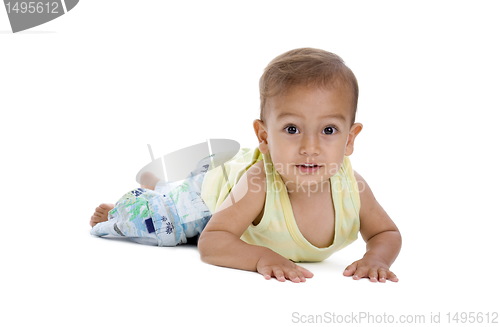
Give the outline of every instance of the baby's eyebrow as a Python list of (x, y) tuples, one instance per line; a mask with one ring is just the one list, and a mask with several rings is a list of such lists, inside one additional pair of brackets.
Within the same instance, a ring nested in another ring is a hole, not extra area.
[(340, 114), (329, 114), (331, 115), (326, 115), (321, 117), (322, 119), (326, 119), (330, 118), (331, 119), (335, 119), (342, 120), (344, 123), (346, 120), (346, 119), (344, 115)]
[[(325, 115), (320, 117), (320, 119), (324, 120), (325, 119), (336, 119), (340, 120), (344, 122), (347, 120), (344, 115), (340, 114), (328, 114), (330, 115)], [(302, 116), (296, 114), (284, 112), (279, 114), (278, 113), (277, 120), (281, 120), (289, 117), (302, 118)]]
[(291, 113), (283, 112), (279, 114), (278, 113), (277, 120), (280, 120), (290, 117), (302, 118), (300, 117), (302, 116)]

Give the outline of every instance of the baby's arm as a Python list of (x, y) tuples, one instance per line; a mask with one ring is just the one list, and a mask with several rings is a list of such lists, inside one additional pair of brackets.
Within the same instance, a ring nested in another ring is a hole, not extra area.
[(312, 277), (312, 273), (271, 250), (264, 247), (247, 244), (239, 238), (260, 214), (264, 207), (266, 191), (266, 182), (262, 161), (252, 166), (241, 178), (228, 197), (208, 223), (199, 239), (198, 246), (202, 260), (210, 264), (227, 267), (260, 272), (267, 280), (274, 276), (280, 281), (290, 280), (294, 282), (303, 282), (308, 278)]
[(344, 272), (344, 276), (353, 276), (354, 280), (366, 277), (373, 281), (377, 281), (384, 282), (388, 279), (397, 283), (398, 279), (394, 273), (389, 269), (399, 253), (401, 246), (401, 236), (398, 229), (388, 215), (376, 200), (371, 190), (366, 182), (359, 174), (355, 174), (360, 190), (361, 207), (360, 212), (360, 232), (363, 238), (366, 242), (366, 252), (363, 258), (349, 265)]

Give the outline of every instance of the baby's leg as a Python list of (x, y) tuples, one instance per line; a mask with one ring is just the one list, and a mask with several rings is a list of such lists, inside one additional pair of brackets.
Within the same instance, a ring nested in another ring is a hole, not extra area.
[(109, 211), (113, 209), (115, 205), (111, 204), (100, 204), (95, 210), (95, 211), (90, 220), (90, 224), (92, 227), (101, 222), (107, 221), (108, 219), (108, 215)]
[(123, 196), (115, 205), (103, 205), (97, 208), (93, 218), (95, 223), (91, 231), (92, 235), (100, 236), (125, 237), (140, 243), (164, 246), (173, 246), (187, 242), (187, 238), (195, 237), (200, 234), (212, 215), (200, 196), (203, 177), (209, 165), (205, 165), (185, 180), (173, 183), (160, 182), (158, 178), (150, 173), (145, 173), (139, 179), (142, 187), (132, 191)]
[[(96, 209), (90, 220), (90, 224), (93, 228), (97, 224), (108, 220), (108, 213), (114, 208), (114, 204), (100, 204)], [(141, 187), (151, 190), (154, 190), (156, 185), (160, 180), (156, 176), (149, 172), (143, 173), (140, 179)]]
[(144, 244), (167, 246), (175, 246), (185, 240), (181, 239), (182, 234), (175, 233), (175, 225), (180, 224), (170, 218), (177, 218), (170, 214), (170, 209), (164, 206), (163, 195), (154, 191), (142, 188), (138, 188), (124, 195), (116, 204), (113, 209), (108, 205), (103, 211), (96, 209), (98, 219), (104, 219), (104, 213), (107, 209), (107, 220), (98, 223), (91, 229), (91, 234), (97, 236), (122, 237)]

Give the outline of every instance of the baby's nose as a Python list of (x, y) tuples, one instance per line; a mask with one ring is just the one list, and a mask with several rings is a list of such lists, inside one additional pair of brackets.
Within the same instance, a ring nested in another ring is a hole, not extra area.
[(315, 156), (319, 155), (320, 150), (318, 137), (312, 136), (306, 136), (301, 140), (300, 149), (300, 154), (304, 155)]

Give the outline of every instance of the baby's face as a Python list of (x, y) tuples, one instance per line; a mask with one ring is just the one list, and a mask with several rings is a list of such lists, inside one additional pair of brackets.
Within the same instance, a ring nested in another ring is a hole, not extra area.
[(266, 111), (265, 122), (255, 126), (257, 134), (261, 142), (260, 149), (265, 151), (269, 151), (273, 164), (287, 186), (311, 187), (328, 181), (339, 169), (343, 161), (344, 156), (352, 154), (354, 138), (361, 130), (362, 124), (351, 124), (352, 118), (352, 102), (350, 92), (345, 91), (344, 88), (326, 89), (302, 86), (297, 86), (282, 95), (269, 98), (266, 104)]

